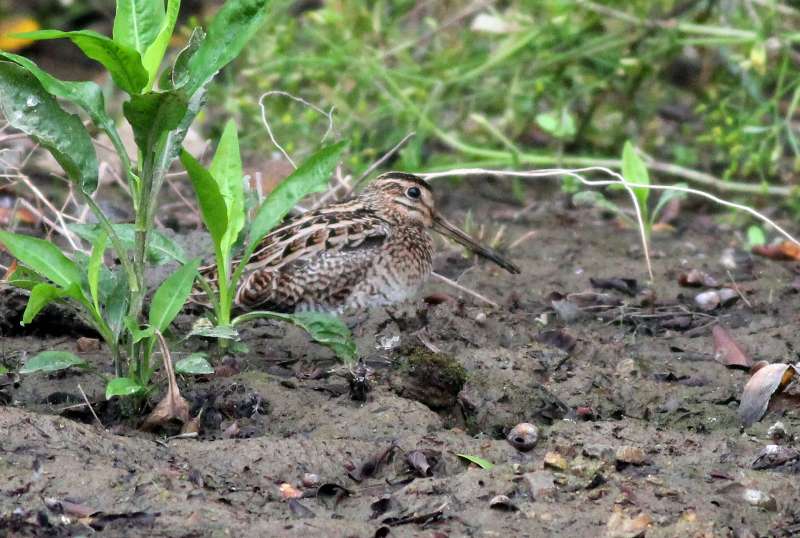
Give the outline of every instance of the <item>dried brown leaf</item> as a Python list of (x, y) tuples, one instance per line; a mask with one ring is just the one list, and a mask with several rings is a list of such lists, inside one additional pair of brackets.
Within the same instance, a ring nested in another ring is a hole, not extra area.
[(712, 330), (714, 346), (714, 356), (716, 360), (728, 367), (748, 369), (752, 366), (753, 362), (750, 358), (733, 338), (727, 329), (719, 325), (715, 325)]
[(797, 371), (793, 365), (779, 363), (777, 364), (769, 364), (756, 371), (745, 386), (743, 392), (739, 408), (739, 416), (745, 426), (748, 427), (761, 419), (765, 413), (773, 396), (783, 390), (793, 379)]
[(151, 431), (164, 426), (175, 420), (183, 424), (187, 424), (190, 420), (189, 405), (180, 393), (168, 348), (166, 342), (161, 334), (157, 333), (159, 344), (161, 349), (164, 367), (167, 376), (168, 384), (167, 393), (164, 398), (160, 401), (143, 423), (141, 429), (147, 431)]

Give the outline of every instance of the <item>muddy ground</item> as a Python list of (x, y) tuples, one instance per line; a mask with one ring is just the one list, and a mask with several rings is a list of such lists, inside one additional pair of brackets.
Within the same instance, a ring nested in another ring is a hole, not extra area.
[[(509, 242), (534, 229), (535, 235), (509, 252), (524, 272), (515, 277), (483, 262), (477, 265), (443, 244), (435, 268), (500, 303), (496, 309), (433, 280), (420, 300), (400, 314), (377, 311), (351, 321), (372, 380), (366, 403), (352, 400), (346, 370), (295, 329), (270, 323), (254, 325), (243, 334), (248, 353), (218, 364), (217, 376), (179, 381), (196, 414), (203, 409), (199, 438), (171, 439), (168, 432), (142, 433), (116, 402), (103, 402), (103, 384), (97, 376), (79, 371), (5, 379), (0, 390), (0, 536), (68, 536), (101, 534), (117, 536), (738, 536), (794, 536), (800, 534), (796, 464), (756, 471), (752, 461), (771, 440), (767, 431), (777, 420), (783, 422), (788, 446), (800, 431), (800, 417), (793, 405), (781, 405), (749, 429), (742, 429), (736, 409), (749, 372), (727, 368), (715, 360), (710, 330), (721, 323), (754, 360), (796, 362), (798, 296), (792, 264), (738, 255), (738, 266), (727, 271), (719, 261), (728, 247), (742, 246), (737, 233), (700, 216), (707, 209), (684, 210), (672, 230), (654, 234), (656, 281), (649, 291), (636, 233), (585, 209), (569, 209), (554, 195), (536, 194), (544, 201), (527, 211), (487, 196), (470, 200), (465, 186), (443, 200), (445, 214), (462, 223), (465, 208), (473, 205), (477, 222), (490, 222), (491, 233), (504, 224)], [(6, 300), (0, 361), (12, 369), (26, 356), (45, 349), (75, 349), (79, 332), (61, 312), (52, 312), (24, 331), (16, 327), (13, 301)], [(701, 268), (728, 285), (733, 277), (744, 298), (707, 313), (692, 302), (699, 290), (678, 286), (679, 273)], [(539, 441), (528, 453), (516, 449), (504, 437), (520, 421), (539, 427)], [(101, 350), (82, 354), (100, 369), (110, 371), (109, 357)], [(488, 471), (469, 464), (455, 454), (477, 455), (497, 465)], [(213, 346), (201, 341), (175, 343), (176, 355)], [(619, 289), (599, 289), (590, 279), (633, 278), (612, 283)], [(78, 383), (93, 404), (103, 429), (86, 409)], [(175, 333), (184, 334), (195, 318), (188, 314), (179, 319)], [(287, 502), (287, 489), (286, 482), (304, 496)]]

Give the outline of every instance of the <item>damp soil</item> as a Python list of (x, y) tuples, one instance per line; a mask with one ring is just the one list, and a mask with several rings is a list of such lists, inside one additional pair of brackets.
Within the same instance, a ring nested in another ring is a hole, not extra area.
[[(373, 311), (350, 320), (370, 380), (365, 402), (352, 399), (352, 372), (294, 328), (268, 322), (253, 324), (242, 333), (247, 352), (218, 360), (216, 375), (178, 380), (195, 416), (202, 412), (197, 438), (174, 438), (175, 431), (146, 433), (137, 429), (142, 415), (103, 399), (103, 381), (96, 373), (74, 370), (51, 375), (7, 376), (0, 381), (0, 536), (77, 536), (96, 532), (116, 536), (796, 536), (800, 531), (797, 466), (755, 470), (751, 463), (770, 440), (766, 430), (777, 421), (783, 422), (789, 446), (800, 431), (800, 413), (790, 405), (778, 406), (752, 427), (743, 430), (736, 412), (748, 372), (727, 368), (715, 360), (711, 334), (713, 324), (722, 324), (754, 360), (797, 362), (799, 296), (794, 266), (738, 253), (736, 267), (726, 269), (719, 259), (742, 242), (735, 232), (686, 210), (672, 229), (653, 234), (655, 284), (649, 284), (636, 233), (594, 213), (563, 206), (556, 195), (536, 194), (544, 201), (526, 210), (490, 197), (469, 198), (467, 189), (458, 189), (444, 200), (444, 212), (459, 223), (470, 206), (490, 237), (502, 226), (508, 242), (535, 231), (509, 254), (524, 270), (515, 277), (442, 244), (435, 269), (497, 302), (496, 308), (433, 280), (418, 300), (397, 312)], [(76, 317), (54, 309), (23, 330), (16, 323), (22, 302), (7, 294), (2, 302), (0, 361), (12, 371), (27, 357), (46, 349), (76, 350), (78, 337), (92, 337)], [(679, 287), (677, 275), (695, 267), (742, 292), (739, 299), (706, 313), (692, 302), (699, 289)], [(521, 421), (538, 427), (538, 441), (530, 451), (519, 451), (505, 437)], [(215, 348), (211, 343), (174, 337), (175, 356)], [(102, 349), (81, 353), (100, 373), (110, 373), (107, 353)], [(197, 316), (186, 312), (175, 325), (174, 335), (185, 334)], [(478, 456), (496, 465), (486, 471), (456, 455)], [(92, 404), (97, 419), (87, 410), (81, 390)], [(150, 400), (153, 405), (164, 391), (163, 383)], [(287, 501), (287, 491), (301, 497)]]

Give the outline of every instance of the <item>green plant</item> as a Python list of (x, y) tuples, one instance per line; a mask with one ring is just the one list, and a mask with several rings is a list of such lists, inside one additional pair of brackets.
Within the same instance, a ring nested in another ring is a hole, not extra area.
[[(657, 223), (663, 211), (672, 200), (685, 198), (686, 193), (674, 190), (664, 190), (653, 207), (650, 207), (650, 189), (636, 186), (641, 185), (647, 186), (651, 184), (649, 174), (645, 163), (638, 155), (634, 146), (629, 141), (624, 144), (622, 159), (622, 175), (629, 184), (639, 206), (646, 238), (650, 238), (654, 224)], [(605, 197), (601, 192), (593, 190), (585, 190), (573, 195), (573, 202), (577, 205), (583, 205), (594, 206), (610, 212), (617, 216), (632, 227), (638, 227), (636, 220), (616, 202)], [(623, 185), (613, 185), (608, 189), (618, 191), (626, 189)], [(677, 187), (686, 187), (685, 183), (676, 183)]]
[[(236, 336), (236, 326), (255, 318), (267, 318), (290, 322), (306, 330), (314, 340), (330, 348), (344, 361), (353, 362), (356, 350), (347, 327), (337, 318), (318, 313), (281, 314), (272, 312), (250, 312), (232, 319), (234, 296), (247, 263), (263, 239), (305, 195), (326, 190), (332, 171), (340, 160), (345, 143), (341, 142), (324, 147), (310, 157), (292, 174), (278, 185), (258, 208), (251, 223), (247, 226), (241, 157), (235, 122), (229, 121), (224, 130), (209, 168), (205, 168), (185, 150), (181, 154), (181, 159), (192, 181), (204, 221), (213, 241), (216, 261), (216, 291), (208, 281), (202, 283), (211, 302), (216, 325), (209, 328), (204, 334), (217, 337), (223, 347), (227, 340)], [(234, 254), (238, 244), (243, 244), (243, 255), (234, 264)]]
[[(135, 160), (128, 156), (112, 117), (107, 112), (101, 88), (91, 81), (59, 81), (25, 57), (1, 52), (0, 73), (0, 110), (12, 126), (28, 134), (56, 158), (99, 223), (74, 230), (93, 244), (89, 258), (74, 252), (69, 258), (49, 241), (0, 231), (0, 240), (21, 265), (9, 281), (32, 291), (22, 321), (27, 324), (51, 301), (65, 301), (75, 305), (86, 320), (102, 335), (114, 359), (116, 377), (107, 384), (107, 396), (147, 393), (152, 373), (150, 358), (158, 335), (168, 328), (190, 294), (199, 262), (185, 260), (180, 249), (154, 230), (154, 213), (165, 175), (178, 154), (187, 131), (203, 105), (209, 83), (220, 69), (233, 60), (263, 23), (269, 0), (227, 0), (205, 31), (196, 27), (188, 44), (165, 70), (160, 70), (178, 16), (180, 0), (152, 1), (117, 0), (112, 38), (88, 30), (72, 31), (45, 30), (20, 35), (31, 40), (68, 39), (88, 57), (104, 65), (115, 85), (129, 97), (123, 106), (124, 117), (132, 128), (138, 150)], [(135, 221), (131, 224), (113, 224), (91, 197), (98, 184), (98, 163), (93, 143), (81, 117), (64, 111), (59, 100), (71, 103), (108, 136), (120, 160), (129, 189)], [(183, 265), (163, 282), (155, 292), (147, 317), (143, 316), (147, 289), (144, 277), (147, 265), (175, 258)], [(122, 266), (114, 271), (104, 265), (104, 254), (109, 245)], [(40, 370), (71, 362), (46, 356), (34, 364)], [(127, 349), (127, 375), (123, 363), (123, 349)]]

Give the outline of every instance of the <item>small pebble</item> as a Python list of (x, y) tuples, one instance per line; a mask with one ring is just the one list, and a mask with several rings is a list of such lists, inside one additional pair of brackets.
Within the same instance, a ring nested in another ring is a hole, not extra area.
[(773, 441), (778, 441), (783, 440), (787, 438), (787, 432), (785, 426), (782, 422), (779, 421), (775, 423), (768, 429), (767, 434)]
[(762, 491), (754, 489), (745, 489), (742, 495), (744, 500), (749, 504), (756, 507), (762, 508), (769, 511), (777, 511), (777, 502), (774, 497)]
[(475, 322), (480, 326), (481, 326), (485, 325), (487, 318), (486, 314), (484, 312), (480, 312), (475, 315)]
[(320, 484), (320, 479), (318, 475), (313, 473), (305, 473), (302, 478), (302, 485), (307, 488), (316, 487)]
[(565, 471), (568, 467), (568, 464), (565, 458), (560, 454), (556, 452), (551, 452), (546, 453), (544, 457), (544, 467), (553, 469), (561, 471)]
[(536, 426), (529, 423), (520, 423), (513, 428), (508, 434), (506, 438), (509, 443), (520, 451), (527, 451), (532, 449), (537, 443), (539, 435), (538, 429)]
[(641, 448), (630, 446), (623, 446), (617, 449), (615, 456), (616, 461), (632, 465), (643, 465), (646, 461), (646, 456), (644, 452)]

